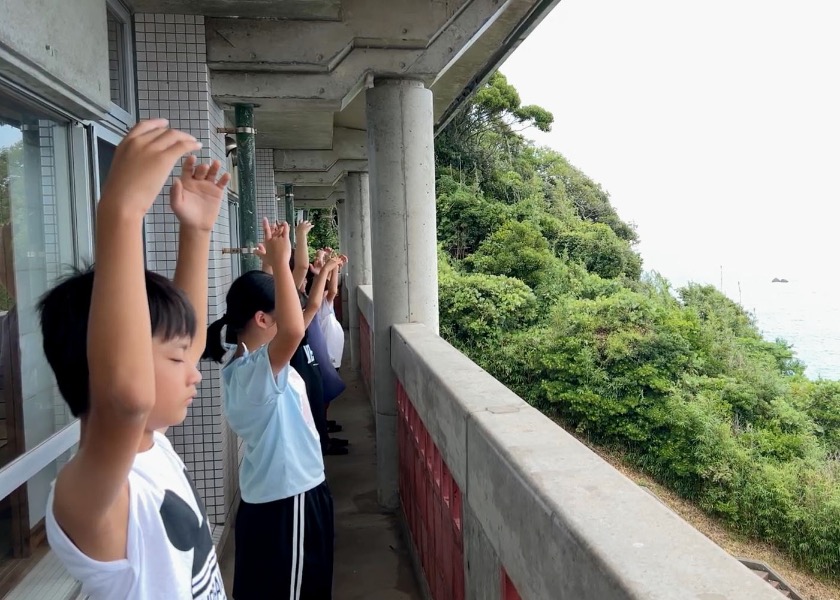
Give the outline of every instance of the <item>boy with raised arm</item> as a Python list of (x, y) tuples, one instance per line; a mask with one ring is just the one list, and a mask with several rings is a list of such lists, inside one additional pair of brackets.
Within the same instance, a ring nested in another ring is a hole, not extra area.
[(207, 304), (207, 278), (210, 237), (229, 176), (219, 176), (219, 162), (197, 165), (194, 156), (185, 158), (181, 177), (171, 186), (171, 206), (181, 225), (175, 283), (144, 269), (142, 222), (178, 159), (202, 146), (191, 135), (168, 128), (165, 120), (139, 122), (119, 145), (97, 209), (96, 269), (70, 276), (45, 295), (40, 304), (45, 354), (71, 412), (82, 420), (79, 450), (60, 472), (48, 500), (46, 525), (49, 543), (70, 573), (82, 582), (82, 592), (92, 599), (225, 599), (225, 594), (204, 508), (181, 460), (161, 431), (183, 421), (201, 378), (196, 366), (205, 344)]

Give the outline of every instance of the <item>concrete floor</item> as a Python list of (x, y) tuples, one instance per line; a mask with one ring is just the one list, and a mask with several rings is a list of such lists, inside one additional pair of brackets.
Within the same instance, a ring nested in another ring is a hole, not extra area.
[[(370, 403), (361, 380), (342, 371), (348, 389), (331, 407), (329, 417), (340, 422), (345, 430), (335, 436), (350, 439), (350, 455), (327, 457), (326, 464), (327, 475), (334, 499), (336, 532), (333, 600), (422, 600), (405, 543), (401, 537), (396, 517), (380, 510), (376, 501), (375, 468), (375, 434)], [(234, 566), (234, 537), (232, 531), (220, 558), (222, 575), (230, 598)]]

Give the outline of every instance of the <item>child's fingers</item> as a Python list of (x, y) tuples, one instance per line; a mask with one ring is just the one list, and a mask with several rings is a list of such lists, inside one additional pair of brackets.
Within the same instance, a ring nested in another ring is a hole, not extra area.
[(216, 183), (216, 186), (223, 189), (227, 186), (231, 179), (231, 175), (229, 173), (225, 173), (220, 177)]
[(210, 165), (204, 163), (197, 166), (193, 175), (193, 178), (197, 180), (204, 180), (208, 178), (208, 173), (210, 169)]
[(194, 155), (190, 154), (185, 159), (182, 166), (181, 178), (184, 178), (193, 176), (195, 166), (197, 159)]
[(128, 139), (141, 136), (156, 130), (168, 128), (168, 120), (164, 119), (149, 119), (151, 120), (142, 121), (130, 130), (125, 139)]
[(262, 225), (264, 237), (265, 240), (270, 240), (272, 237), (272, 229), (270, 225), (267, 217), (264, 217), (262, 221)]
[(187, 153), (196, 151), (200, 149), (202, 144), (190, 136), (189, 138), (180, 138), (174, 141), (168, 146), (157, 151), (171, 164), (175, 163), (178, 157), (182, 156)]
[(208, 179), (212, 181), (216, 181), (216, 179), (221, 167), (221, 163), (217, 160), (213, 160), (210, 164), (206, 175), (206, 179)]

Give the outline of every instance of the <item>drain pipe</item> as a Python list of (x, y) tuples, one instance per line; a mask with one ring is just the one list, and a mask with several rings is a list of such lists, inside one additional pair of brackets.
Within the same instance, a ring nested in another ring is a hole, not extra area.
[[(249, 104), (236, 104), (235, 109), (235, 131), (236, 135), (240, 217), (239, 221), (240, 237), (240, 245), (246, 248), (255, 248), (259, 240), (257, 235), (258, 229), (256, 207), (256, 183), (254, 106)], [(252, 253), (241, 253), (241, 273), (260, 269), (260, 259)]]

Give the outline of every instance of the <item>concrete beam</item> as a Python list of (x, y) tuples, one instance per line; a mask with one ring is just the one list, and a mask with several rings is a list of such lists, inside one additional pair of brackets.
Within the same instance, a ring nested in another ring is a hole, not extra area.
[(339, 160), (367, 160), (367, 131), (336, 127), (334, 130), (331, 149), (321, 150), (276, 150), (274, 154), (274, 163), (277, 170), (282, 171), (326, 171), (333, 167)]
[(475, 93), (533, 30), (561, 0), (537, 0), (525, 17), (515, 21), (511, 18), (515, 13), (511, 12), (490, 24), (466, 46), (455, 60), (442, 69), (430, 87), (435, 95), (436, 133), (444, 128), (464, 102)]
[[(339, 199), (345, 198), (345, 184), (343, 180), (333, 187), (327, 186), (295, 186), (294, 191), (296, 208), (324, 208), (334, 206)], [(278, 189), (278, 195), (282, 197), (284, 182), (276, 178)]]
[[(474, 0), (462, 6), (422, 47), (413, 43), (402, 43), (398, 45), (354, 38), (331, 43), (317, 61), (319, 54), (307, 49), (303, 55), (283, 43), (287, 36), (298, 40), (295, 30), (301, 24), (280, 22), (255, 23), (241, 20), (225, 23), (226, 31), (233, 41), (226, 41), (214, 38), (208, 40), (208, 54), (212, 63), (211, 80), (214, 99), (223, 104), (252, 102), (268, 110), (294, 110), (308, 106), (314, 109), (341, 111), (370, 83), (369, 76), (415, 79), (430, 85), (438, 79), (441, 72), (451, 69), (469, 48), (491, 28), (509, 32), (510, 24), (525, 20), (539, 0)], [(246, 62), (252, 72), (237, 73), (224, 70), (224, 55), (230, 55), (233, 67), (242, 70)], [(353, 13), (348, 11), (349, 24), (343, 30), (334, 24), (327, 24), (330, 34), (338, 31), (353, 32)], [(378, 34), (384, 39), (394, 30), (383, 27)], [(296, 52), (306, 63), (303, 67), (295, 61)], [(321, 37), (310, 33), (306, 43)], [(441, 3), (433, 2), (421, 5), (430, 8)], [(358, 0), (367, 7), (376, 3)], [(373, 23), (382, 25), (382, 17)], [(256, 36), (258, 43), (248, 39)], [(227, 52), (232, 46), (237, 52)], [(393, 25), (386, 20), (385, 26)]]
[(276, 180), (303, 186), (326, 186), (333, 187), (348, 173), (353, 171), (358, 172), (366, 172), (368, 169), (368, 160), (339, 160), (325, 171), (285, 171), (275, 170), (275, 177)]
[(127, 4), (136, 12), (188, 14), (195, 14), (219, 17), (263, 18), (312, 20), (337, 20), (341, 18), (341, 0), (169, 0), (127, 0)]
[(450, 22), (474, 0), (388, 0), (386, 11), (381, 0), (343, 0), (343, 18), (342, 22), (288, 21), (273, 21), (246, 19), (210, 19), (206, 22), (208, 67), (215, 70), (244, 70), (282, 72), (330, 72), (355, 49), (409, 49), (422, 50), (438, 37)]
[[(0, 21), (0, 73), (43, 96), (80, 117), (98, 120), (104, 117), (110, 106), (107, 26), (104, 0), (76, 0), (72, 3), (61, 0), (3, 0)], [(67, 23), (84, 23), (84, 35), (75, 27), (68, 27)]]

